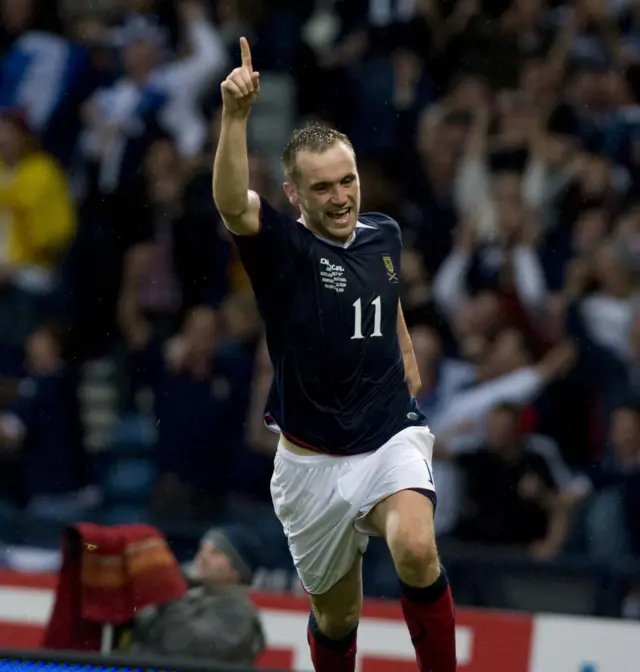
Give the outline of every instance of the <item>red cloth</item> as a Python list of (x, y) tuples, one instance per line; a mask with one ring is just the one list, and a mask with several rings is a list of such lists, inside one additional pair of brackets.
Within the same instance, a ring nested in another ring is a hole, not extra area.
[(63, 540), (63, 560), (54, 608), (45, 633), (43, 647), (51, 649), (99, 650), (103, 624), (121, 625), (132, 621), (137, 611), (151, 605), (164, 603), (180, 598), (188, 589), (178, 564), (161, 533), (153, 527), (142, 525), (128, 525), (105, 527), (87, 523), (82, 523), (66, 530)]

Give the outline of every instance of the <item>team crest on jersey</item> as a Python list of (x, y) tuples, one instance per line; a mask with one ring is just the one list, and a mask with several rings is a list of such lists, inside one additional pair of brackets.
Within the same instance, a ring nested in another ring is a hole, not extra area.
[(399, 279), (391, 257), (388, 255), (383, 255), (382, 258), (384, 264), (387, 272), (389, 281), (393, 283), (399, 282)]

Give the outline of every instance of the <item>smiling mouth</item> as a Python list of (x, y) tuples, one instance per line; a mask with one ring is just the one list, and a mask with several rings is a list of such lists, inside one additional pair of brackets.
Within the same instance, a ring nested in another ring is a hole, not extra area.
[(327, 213), (330, 218), (337, 223), (348, 223), (350, 213), (352, 208), (348, 207), (340, 210), (331, 211)]

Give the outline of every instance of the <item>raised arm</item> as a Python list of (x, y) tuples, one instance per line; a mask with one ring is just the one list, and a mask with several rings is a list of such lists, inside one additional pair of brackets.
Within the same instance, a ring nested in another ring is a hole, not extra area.
[(223, 106), (220, 136), (214, 162), (213, 179), (213, 198), (227, 228), (236, 235), (253, 235), (260, 231), (260, 204), (258, 196), (249, 190), (249, 171), (247, 151), (247, 125), (250, 111), (258, 96), (259, 90), (259, 74), (253, 71), (250, 48), (246, 38), (240, 38), (242, 65), (232, 71), (221, 86)]

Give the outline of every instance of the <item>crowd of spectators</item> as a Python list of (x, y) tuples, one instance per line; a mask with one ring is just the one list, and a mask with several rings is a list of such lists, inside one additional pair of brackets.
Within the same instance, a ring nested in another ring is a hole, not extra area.
[[(237, 37), (248, 36), (263, 89), (250, 124), (251, 186), (282, 208), (288, 208), (280, 187), (279, 152), (292, 125), (318, 118), (349, 133), (358, 154), (364, 208), (394, 215), (404, 231), (403, 304), (423, 378), (419, 401), (436, 436), (437, 534), (467, 543), (517, 547), (539, 561), (574, 552), (605, 561), (640, 555), (640, 175), (640, 4), (630, 0), (96, 0), (0, 0), (0, 499), (43, 516), (76, 518), (101, 505), (100, 480), (85, 442), (77, 391), (85, 363), (111, 357), (120, 362), (119, 410), (153, 415), (158, 436), (150, 459), (156, 472), (149, 510), (174, 519), (214, 519), (232, 496), (268, 509), (271, 460), (276, 441), (260, 421), (271, 373), (250, 288), (210, 197), (211, 160), (216, 144), (220, 81), (238, 59)], [(152, 391), (152, 408), (141, 409), (140, 389)]]

